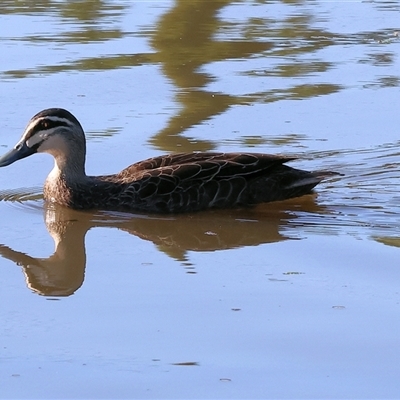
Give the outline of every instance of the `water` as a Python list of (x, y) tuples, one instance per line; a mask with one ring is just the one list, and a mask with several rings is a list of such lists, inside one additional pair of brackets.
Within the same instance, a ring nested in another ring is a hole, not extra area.
[(85, 128), (88, 140), (87, 173), (96, 175), (116, 172), (135, 161), (166, 152), (207, 150), (282, 153), (300, 157), (292, 165), (307, 169), (329, 169), (345, 174), (319, 185), (315, 195), (246, 210), (215, 211), (176, 216), (157, 216), (102, 212), (76, 212), (45, 204), (41, 194), (42, 184), (52, 165), (51, 157), (38, 155), (0, 169), (0, 276), (1, 398), (398, 398), (400, 393), (398, 351), (400, 211), (398, 194), (400, 141), (398, 133), (400, 1), (359, 2), (285, 1), (199, 2), (186, 0), (173, 2), (86, 1), (82, 2), (46, 1), (39, 2), (3, 1), (0, 6), (0, 99), (2, 106), (0, 149), (3, 154), (17, 141), (30, 117), (45, 107), (62, 106), (73, 112)]

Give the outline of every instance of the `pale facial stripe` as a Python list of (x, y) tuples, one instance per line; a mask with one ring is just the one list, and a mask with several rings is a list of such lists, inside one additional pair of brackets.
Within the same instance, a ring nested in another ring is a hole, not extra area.
[(57, 127), (52, 127), (48, 128), (40, 129), (35, 132), (35, 127), (39, 125), (41, 121), (46, 121), (57, 122), (61, 125), (67, 125), (73, 128), (75, 124), (69, 120), (70, 119), (54, 116), (45, 116), (33, 120), (28, 124), (22, 137), (15, 147), (17, 147), (24, 142), (25, 142), (27, 146), (31, 148), (39, 144), (54, 131)]
[(32, 120), (28, 125), (25, 130), (25, 134), (31, 131), (33, 127), (39, 123), (44, 120), (49, 120), (53, 122), (60, 122), (64, 124), (67, 124), (72, 127), (74, 126), (74, 123), (69, 120), (70, 119), (54, 116), (47, 116)]

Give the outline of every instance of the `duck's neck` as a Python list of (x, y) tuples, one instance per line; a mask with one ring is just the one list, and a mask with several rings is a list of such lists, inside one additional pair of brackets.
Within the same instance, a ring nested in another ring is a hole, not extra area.
[(69, 183), (82, 181), (86, 179), (85, 166), (85, 155), (75, 154), (72, 156), (63, 152), (55, 155), (54, 156), (55, 161), (54, 166), (47, 179), (47, 181), (50, 181), (54, 182), (61, 179)]
[(52, 153), (55, 160), (54, 166), (47, 178), (44, 187), (44, 198), (48, 201), (60, 204), (65, 206), (69, 206), (73, 198), (75, 190), (80, 187), (85, 187), (88, 179), (85, 172), (85, 155), (81, 153), (77, 152), (73, 154), (63, 151), (64, 152)]

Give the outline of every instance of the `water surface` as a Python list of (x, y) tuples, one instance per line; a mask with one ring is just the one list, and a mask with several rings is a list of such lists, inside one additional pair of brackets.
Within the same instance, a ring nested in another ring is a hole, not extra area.
[(53, 163), (49, 156), (34, 156), (0, 170), (0, 304), (1, 329), (0, 398), (395, 398), (399, 396), (399, 269), (400, 223), (399, 170), (400, 2), (244, 1), (163, 1), (159, 2), (99, 1), (70, 2), (58, 1), (23, 2), (7, 0), (0, 4), (0, 99), (2, 106), (0, 149), (5, 152), (16, 143), (30, 117), (43, 108), (58, 106), (72, 110), (85, 128), (88, 141), (87, 173), (96, 174), (114, 173), (133, 162), (165, 152), (210, 150), (286, 153), (300, 158), (292, 164), (304, 169), (329, 169), (345, 174), (319, 186), (315, 195), (246, 210), (215, 211), (175, 216), (162, 216), (101, 212), (76, 212), (45, 204), (41, 194), (42, 184)]

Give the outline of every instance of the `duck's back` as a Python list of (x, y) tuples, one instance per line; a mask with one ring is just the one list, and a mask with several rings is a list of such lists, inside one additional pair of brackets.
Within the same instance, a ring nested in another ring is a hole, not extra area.
[(330, 174), (325, 172), (308, 172), (292, 168), (282, 164), (294, 158), (261, 154), (211, 153), (194, 153), (192, 154), (177, 154), (152, 158), (132, 165), (115, 175), (92, 177), (90, 188), (75, 188), (70, 206), (76, 208), (90, 208), (135, 210), (149, 212), (181, 212), (196, 211), (212, 208), (227, 208), (241, 206), (250, 206), (260, 203), (286, 199), (309, 193), (323, 178)]

